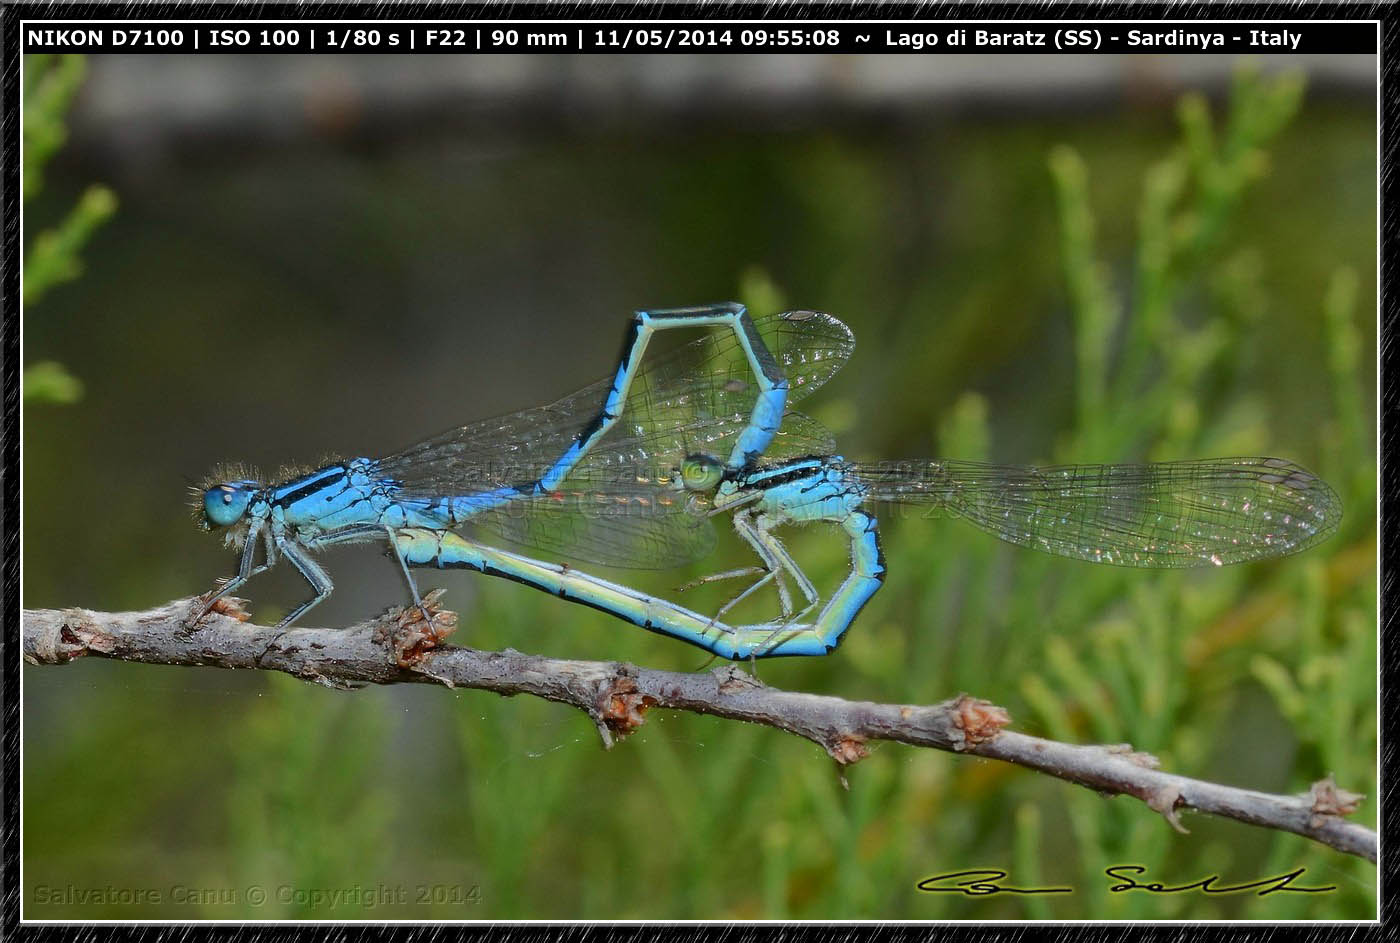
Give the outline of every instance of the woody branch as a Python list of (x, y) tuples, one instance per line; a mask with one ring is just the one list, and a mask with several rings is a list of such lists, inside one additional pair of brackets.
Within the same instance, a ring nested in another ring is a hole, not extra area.
[(639, 726), (651, 708), (694, 712), (776, 727), (822, 746), (842, 768), (865, 757), (869, 741), (885, 740), (1005, 761), (1107, 794), (1139, 798), (1181, 832), (1179, 811), (1189, 809), (1302, 835), (1346, 853), (1377, 861), (1377, 833), (1345, 819), (1364, 797), (1338, 788), (1328, 776), (1299, 796), (1267, 794), (1194, 779), (1160, 770), (1155, 758), (1125, 745), (1074, 745), (1005, 730), (1011, 719), (1003, 708), (967, 695), (929, 706), (874, 703), (772, 688), (732, 665), (694, 674), (655, 670), (622, 663), (552, 659), (513, 651), (489, 652), (443, 645), (455, 625), (455, 614), (436, 608), (436, 594), (429, 594), (426, 610), (407, 608), (347, 629), (299, 628), (285, 631), (251, 624), (235, 600), (222, 600), (206, 618), (193, 622), (205, 599), (181, 599), (146, 611), (113, 613), (76, 609), (23, 611), (23, 656), (33, 664), (62, 664), (84, 655), (155, 664), (274, 670), (333, 687), (352, 688), (368, 684), (431, 683), (511, 694), (529, 694), (575, 707), (589, 714), (607, 747)]

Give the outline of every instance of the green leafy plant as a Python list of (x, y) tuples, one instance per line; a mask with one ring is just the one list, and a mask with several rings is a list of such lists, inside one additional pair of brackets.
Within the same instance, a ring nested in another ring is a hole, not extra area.
[[(1374, 465), (1351, 474), (1345, 490), (1355, 519), (1330, 545), (1331, 561), (1321, 554), (1269, 568), (1245, 593), (1247, 574), (1240, 572), (1201, 585), (1183, 574), (1094, 573), (1100, 593), (1066, 592), (1051, 612), (1054, 625), (1084, 625), (1086, 632), (1046, 635), (1037, 667), (1024, 671), (1020, 691), (1039, 722), (1057, 740), (1133, 741), (1179, 770), (1200, 768), (1232, 731), (1210, 732), (1200, 709), (1229, 717), (1242, 671), (1266, 689), (1304, 751), (1290, 778), (1299, 792), (1328, 772), (1346, 773), (1349, 785), (1375, 782), (1365, 744), (1374, 743), (1374, 589), (1363, 579), (1340, 577), (1355, 549), (1344, 536), (1366, 526), (1366, 507), (1374, 502)], [(1262, 177), (1268, 165), (1265, 147), (1297, 110), (1304, 82), (1296, 73), (1267, 80), (1248, 67), (1237, 74), (1228, 115), (1217, 132), (1203, 97), (1188, 94), (1178, 108), (1183, 140), (1170, 156), (1147, 171), (1140, 205), (1132, 303), (1124, 303), (1096, 252), (1086, 166), (1076, 152), (1061, 146), (1049, 158), (1059, 203), (1064, 265), (1074, 319), (1078, 385), (1076, 421), (1058, 456), (1243, 454), (1267, 442), (1263, 404), (1244, 396), (1215, 418), (1195, 409), (1201, 388), (1227, 390), (1246, 337), (1268, 303), (1258, 279), (1253, 248), (1230, 245), (1231, 220), (1249, 185)], [(1106, 804), (1082, 792), (1068, 796), (1068, 812), (1084, 883), (1102, 883), (1103, 868), (1128, 861), (1164, 875), (1182, 851), (1162, 824), (1123, 804)], [(1356, 379), (1355, 276), (1343, 268), (1319, 306), (1326, 320), (1337, 436), (1362, 455), (1366, 451)], [(1116, 896), (1103, 917), (1221, 916), (1296, 917), (1310, 913), (1308, 902), (1280, 899), (1225, 900), (1187, 911), (1185, 899), (1138, 896)], [(1277, 835), (1261, 875), (1305, 865), (1323, 872), (1347, 871), (1356, 880), (1343, 894), (1374, 880), (1374, 868), (1361, 861), (1343, 861), (1291, 835)], [(1195, 867), (1228, 876), (1239, 856), (1214, 841)], [(1039, 842), (1039, 822), (1029, 817), (1017, 821), (1021, 848)], [(1017, 595), (1033, 599), (1036, 588), (1027, 584)]]
[[(83, 55), (28, 55), (25, 60), (23, 92), (23, 200), (27, 204), (42, 191), (46, 165), (62, 146), (67, 136), (65, 117), (87, 70)], [(55, 286), (77, 279), (82, 271), (80, 254), (98, 228), (111, 218), (118, 204), (114, 192), (101, 184), (90, 185), (57, 226), (40, 232), (29, 247), (23, 262), (23, 304), (27, 312)], [(31, 402), (71, 403), (82, 397), (82, 383), (56, 361), (44, 361), (27, 366), (23, 380), (25, 401)]]

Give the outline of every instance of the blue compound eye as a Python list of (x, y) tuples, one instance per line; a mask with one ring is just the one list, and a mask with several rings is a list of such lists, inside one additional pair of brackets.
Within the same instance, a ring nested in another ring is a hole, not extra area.
[(222, 484), (205, 490), (203, 498), (203, 506), (206, 519), (211, 526), (226, 527), (233, 525), (244, 515), (252, 496), (252, 491), (235, 484)]

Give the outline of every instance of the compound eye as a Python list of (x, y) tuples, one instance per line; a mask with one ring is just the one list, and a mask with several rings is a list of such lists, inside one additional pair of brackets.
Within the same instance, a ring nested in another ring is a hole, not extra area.
[(688, 491), (705, 492), (715, 489), (723, 479), (724, 469), (721, 463), (712, 456), (698, 453), (686, 457), (681, 466), (681, 475), (684, 486)]
[(205, 490), (203, 498), (203, 505), (205, 516), (210, 525), (218, 527), (225, 527), (233, 525), (244, 515), (251, 498), (251, 492), (243, 488), (230, 484), (222, 484)]

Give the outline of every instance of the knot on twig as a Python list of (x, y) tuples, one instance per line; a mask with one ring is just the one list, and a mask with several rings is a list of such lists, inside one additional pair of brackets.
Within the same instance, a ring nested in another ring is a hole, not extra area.
[(1364, 794), (1354, 793), (1340, 788), (1336, 785), (1332, 772), (1325, 777), (1313, 783), (1308, 792), (1303, 794), (1302, 798), (1309, 802), (1311, 815), (1310, 824), (1311, 828), (1320, 828), (1328, 816), (1340, 817), (1354, 813), (1365, 798)]
[(954, 749), (961, 751), (993, 739), (1011, 720), (1009, 713), (1003, 708), (985, 700), (962, 693), (952, 702), (950, 712), (955, 736)]
[(389, 610), (374, 629), (373, 640), (388, 647), (400, 668), (415, 668), (430, 651), (440, 646), (456, 629), (457, 613), (440, 608), (439, 601), (445, 590), (437, 589), (426, 594), (420, 604)]
[[(616, 734), (620, 737), (625, 737), (644, 724), (646, 711), (657, 702), (654, 698), (639, 692), (636, 680), (627, 674), (617, 674), (602, 687), (596, 703), (597, 717), (606, 730)], [(605, 743), (610, 746), (610, 738), (605, 736)]]
[(1177, 807), (1185, 804), (1179, 787), (1172, 783), (1168, 783), (1140, 797), (1152, 809), (1162, 815), (1175, 831), (1182, 834), (1189, 834), (1189, 830), (1184, 827), (1179, 818), (1176, 811)]
[[(870, 752), (863, 738), (852, 734), (842, 734), (825, 744), (827, 751), (841, 768), (855, 763), (867, 757)], [(844, 776), (842, 778), (843, 785), (845, 785)]]
[(81, 610), (70, 610), (64, 614), (64, 618), (52, 621), (32, 642), (24, 657), (33, 664), (63, 664), (85, 655), (90, 651), (105, 653), (113, 650), (113, 639), (84, 617)]

